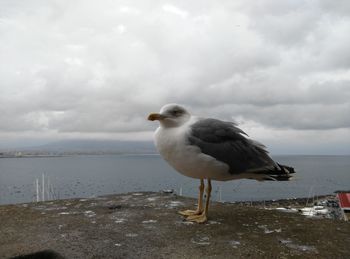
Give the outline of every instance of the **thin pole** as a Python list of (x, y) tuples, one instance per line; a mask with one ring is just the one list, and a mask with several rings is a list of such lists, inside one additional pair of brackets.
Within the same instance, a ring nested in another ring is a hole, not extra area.
[(36, 178), (36, 201), (39, 202), (39, 185), (38, 178)]
[(42, 201), (45, 201), (45, 178), (43, 173), (42, 176)]
[(46, 191), (48, 200), (50, 200), (50, 183), (48, 175), (47, 178), (47, 190)]
[(311, 196), (311, 194), (313, 190), (313, 184), (310, 188), (306, 203), (306, 208), (308, 205), (309, 199)]
[(50, 182), (49, 190), (50, 194), (52, 200), (56, 198), (55, 197), (53, 190), (53, 186)]

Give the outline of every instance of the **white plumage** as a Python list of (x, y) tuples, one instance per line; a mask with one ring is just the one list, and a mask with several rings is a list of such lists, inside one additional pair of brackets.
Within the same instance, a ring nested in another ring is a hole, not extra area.
[(187, 122), (177, 127), (165, 127), (159, 126), (154, 135), (155, 144), (159, 152), (165, 160), (179, 172), (186, 176), (199, 179), (205, 179), (224, 180), (229, 176), (228, 171), (229, 169), (227, 165), (206, 154), (202, 153), (199, 147), (189, 144), (187, 140), (191, 130), (190, 126), (199, 119), (195, 117), (191, 117)]

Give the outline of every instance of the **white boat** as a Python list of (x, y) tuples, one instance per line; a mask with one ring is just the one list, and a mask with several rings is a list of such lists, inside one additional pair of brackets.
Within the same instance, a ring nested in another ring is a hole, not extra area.
[(305, 207), (300, 209), (300, 210), (302, 213), (302, 215), (309, 216), (321, 215), (325, 215), (325, 214), (329, 213), (329, 210), (323, 206), (314, 206), (312, 207)]

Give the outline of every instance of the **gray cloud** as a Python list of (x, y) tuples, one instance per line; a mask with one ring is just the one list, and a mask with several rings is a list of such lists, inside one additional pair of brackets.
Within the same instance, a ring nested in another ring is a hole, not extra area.
[(274, 129), (312, 130), (349, 129), (350, 85), (350, 19), (347, 15), (350, 7), (347, 0), (339, 2), (327, 1), (222, 1), (218, 4), (210, 1), (170, 1), (166, 3), (155, 1), (146, 4), (142, 1), (36, 1), (2, 1), (0, 10), (0, 102), (2, 109), (0, 116), (0, 133), (16, 132), (49, 133), (56, 134), (74, 132), (106, 134), (121, 132), (140, 132), (152, 130), (153, 126), (144, 120), (148, 112), (158, 110), (165, 102), (181, 102), (202, 116), (216, 116), (226, 119), (238, 118), (256, 123), (262, 127)]

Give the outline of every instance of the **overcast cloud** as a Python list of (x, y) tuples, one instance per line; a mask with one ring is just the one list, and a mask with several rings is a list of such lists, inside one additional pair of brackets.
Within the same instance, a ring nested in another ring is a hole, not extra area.
[(300, 1), (245, 1), (141, 1), (34, 0), (30, 1), (0, 0), (0, 140), (15, 138), (58, 138), (95, 137), (131, 139), (150, 139), (155, 125), (144, 120), (149, 112), (158, 110), (165, 103), (176, 102), (186, 105), (194, 113), (198, 115), (238, 121), (243, 129), (276, 151), (301, 153), (325, 149), (323, 153), (350, 153), (350, 2), (346, 0)]

